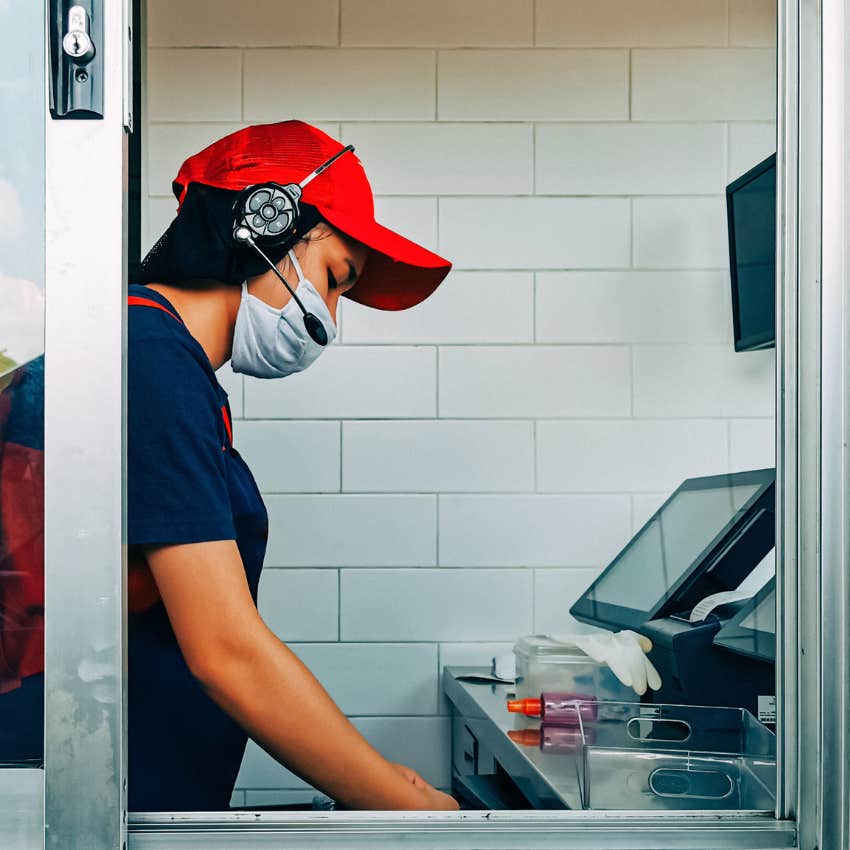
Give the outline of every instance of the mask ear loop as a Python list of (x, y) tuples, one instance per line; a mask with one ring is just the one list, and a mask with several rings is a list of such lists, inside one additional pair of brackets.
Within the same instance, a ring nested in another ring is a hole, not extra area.
[(289, 258), (292, 263), (297, 275), (299, 284), (305, 281), (305, 277), (302, 270), (298, 260), (295, 255), (294, 249), (290, 249), (287, 253)]

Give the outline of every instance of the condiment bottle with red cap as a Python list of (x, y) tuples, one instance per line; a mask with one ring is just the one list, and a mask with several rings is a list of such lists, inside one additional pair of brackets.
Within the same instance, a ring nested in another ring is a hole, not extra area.
[(532, 698), (508, 700), (507, 707), (509, 712), (522, 714), (533, 717), (540, 717), (544, 723), (566, 726), (579, 726), (579, 715), (583, 721), (594, 721), (597, 716), (597, 702), (595, 697), (586, 695), (554, 692), (540, 694), (540, 698)]

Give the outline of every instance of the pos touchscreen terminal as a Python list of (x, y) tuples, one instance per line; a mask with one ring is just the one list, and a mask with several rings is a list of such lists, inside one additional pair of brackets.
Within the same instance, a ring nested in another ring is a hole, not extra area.
[(775, 469), (765, 469), (686, 480), (655, 513), (571, 609), (572, 616), (582, 622), (611, 630), (638, 629), (650, 620), (689, 612), (700, 601), (711, 594), (734, 590), (774, 546)]

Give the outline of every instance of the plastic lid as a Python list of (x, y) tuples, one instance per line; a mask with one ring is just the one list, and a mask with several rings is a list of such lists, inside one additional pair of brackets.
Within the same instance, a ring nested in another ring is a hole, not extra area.
[(543, 635), (533, 635), (520, 638), (514, 646), (514, 654), (531, 659), (544, 659), (549, 662), (576, 663), (586, 663), (591, 659), (580, 649), (563, 644)]
[(521, 713), (530, 716), (537, 717), (541, 715), (542, 709), (542, 700), (539, 698), (528, 698), (524, 699), (507, 700), (507, 710), (512, 713)]

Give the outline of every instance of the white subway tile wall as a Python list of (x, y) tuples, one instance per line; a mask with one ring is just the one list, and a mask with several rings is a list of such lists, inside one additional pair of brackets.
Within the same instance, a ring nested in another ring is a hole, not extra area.
[[(736, 354), (732, 349), (724, 185), (775, 150), (775, 5), (769, 0), (319, 0), (247, 0), (236, 10), (222, 0), (150, 0), (144, 246), (153, 245), (177, 210), (169, 185), (183, 159), (215, 139), (249, 123), (302, 117), (357, 148), (375, 189), (377, 218), (454, 261), (455, 269), (433, 297), (413, 310), (385, 314), (342, 299), (339, 339), (311, 370), (278, 382), (243, 379), (225, 366), (218, 374), (230, 397), (237, 441), (266, 496), (271, 528), (259, 609), (271, 628), (309, 665), (361, 731), (392, 760), (407, 763), (442, 788), (450, 785), (448, 708), (438, 680), (443, 665), (485, 664), (523, 633), (578, 630), (568, 607), (684, 477), (773, 464), (773, 352)], [(251, 743), (239, 776), (234, 805), (262, 805), (309, 798), (310, 788)]]

